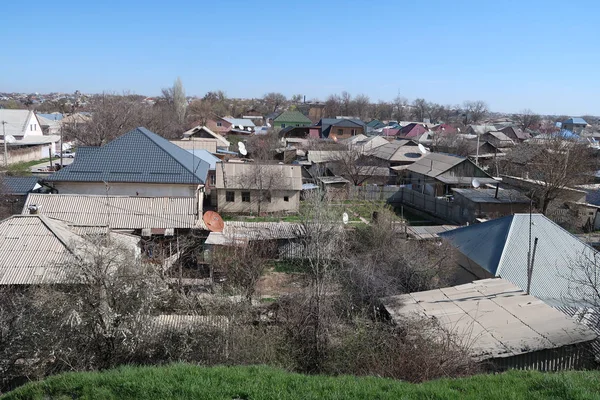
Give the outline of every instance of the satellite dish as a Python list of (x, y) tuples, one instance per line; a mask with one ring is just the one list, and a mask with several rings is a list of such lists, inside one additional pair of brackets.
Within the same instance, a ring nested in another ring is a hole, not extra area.
[(457, 130), (460, 134), (461, 131), (460, 128), (457, 128)]
[(213, 211), (206, 211), (203, 216), (203, 220), (208, 229), (212, 232), (223, 232), (224, 226), (224, 222), (220, 215)]
[(345, 211), (342, 216), (342, 220), (344, 224), (348, 224), (349, 220), (349, 217), (347, 213)]
[(238, 142), (238, 147), (240, 154), (244, 155), (244, 156), (248, 154), (247, 150), (244, 143), (242, 142)]
[(423, 145), (419, 143), (418, 145), (419, 151), (423, 154), (427, 154), (427, 150)]
[(472, 183), (472, 186), (477, 189), (478, 188), (479, 188), (481, 184), (479, 180), (475, 178), (474, 178), (471, 183)]

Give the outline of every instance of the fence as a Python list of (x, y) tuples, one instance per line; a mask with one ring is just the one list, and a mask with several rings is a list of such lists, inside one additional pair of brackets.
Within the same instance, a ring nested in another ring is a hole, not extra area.
[(384, 186), (376, 185), (365, 185), (363, 186), (354, 186), (350, 188), (349, 198), (353, 200), (383, 201), (387, 201), (391, 199), (397, 193), (401, 186), (393, 185)]
[(405, 204), (412, 207), (447, 221), (460, 224), (463, 219), (462, 208), (458, 205), (448, 201), (444, 198), (440, 198), (420, 193), (408, 188), (400, 187), (387, 201), (391, 203)]

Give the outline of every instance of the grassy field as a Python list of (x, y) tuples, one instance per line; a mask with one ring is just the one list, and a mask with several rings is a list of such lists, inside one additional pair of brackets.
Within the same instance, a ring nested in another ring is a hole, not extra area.
[(2, 399), (193, 399), (246, 399), (250, 400), (285, 399), (518, 399), (600, 399), (600, 372), (572, 372), (557, 374), (513, 371), (496, 375), (483, 375), (462, 379), (433, 381), (420, 384), (412, 384), (381, 378), (367, 377), (361, 378), (345, 376), (338, 377), (310, 376), (289, 373), (268, 367), (222, 367), (206, 368), (180, 364), (166, 367), (125, 367), (101, 373), (72, 373), (52, 377), (42, 382), (31, 383), (5, 395)]

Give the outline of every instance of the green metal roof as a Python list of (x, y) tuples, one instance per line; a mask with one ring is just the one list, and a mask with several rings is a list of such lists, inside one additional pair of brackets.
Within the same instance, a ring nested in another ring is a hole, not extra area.
[(311, 120), (299, 111), (283, 111), (279, 116), (274, 119), (274, 122), (279, 123), (293, 123), (312, 124)]

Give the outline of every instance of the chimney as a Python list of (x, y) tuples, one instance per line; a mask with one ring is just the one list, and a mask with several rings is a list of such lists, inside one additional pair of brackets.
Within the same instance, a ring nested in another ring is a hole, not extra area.
[(499, 183), (496, 184), (495, 195), (496, 200), (498, 196), (499, 184)]

